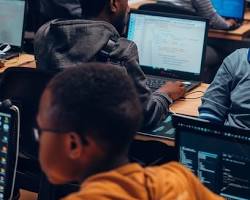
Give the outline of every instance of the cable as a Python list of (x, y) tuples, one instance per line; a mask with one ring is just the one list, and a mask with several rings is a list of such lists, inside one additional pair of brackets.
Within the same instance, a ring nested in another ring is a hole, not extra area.
[(173, 114), (176, 114), (176, 111), (175, 113), (171, 107), (169, 107), (169, 112)]
[(204, 94), (206, 92), (202, 91), (193, 91), (195, 92), (191, 92), (187, 94), (186, 95), (186, 96), (181, 98), (175, 101), (180, 101), (191, 100), (200, 99), (203, 95), (202, 96), (194, 97), (186, 97), (188, 96), (196, 93), (200, 93)]
[[(16, 151), (16, 156), (14, 170), (12, 185), (10, 196), (9, 200), (12, 200), (13, 198), (15, 184), (17, 169), (18, 158), (19, 152), (19, 147), (20, 131), (20, 112), (18, 107), (14, 105), (11, 105), (10, 109), (11, 109), (15, 111), (16, 111), (17, 115), (17, 136)], [(10, 99), (9, 101), (11, 102)]]

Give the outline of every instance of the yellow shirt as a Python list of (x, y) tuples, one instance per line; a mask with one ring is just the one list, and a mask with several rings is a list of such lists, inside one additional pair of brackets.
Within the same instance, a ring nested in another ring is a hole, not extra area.
[(174, 162), (160, 166), (144, 168), (137, 164), (129, 164), (111, 171), (95, 175), (89, 178), (83, 183), (79, 192), (74, 193), (63, 199), (64, 200), (197, 200), (222, 200), (223, 198), (216, 195), (203, 186), (197, 178), (188, 169), (177, 163)]

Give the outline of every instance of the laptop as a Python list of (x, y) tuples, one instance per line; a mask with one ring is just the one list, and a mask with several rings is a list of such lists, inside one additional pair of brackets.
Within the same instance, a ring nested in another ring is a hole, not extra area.
[(23, 38), (25, 13), (25, 0), (0, 0), (0, 59), (9, 59), (18, 55), (21, 51)]
[(139, 131), (138, 134), (147, 136), (151, 136), (162, 139), (173, 140), (174, 142), (175, 138), (175, 130), (172, 124), (172, 114), (168, 115), (164, 121), (160, 123), (157, 127), (151, 130), (143, 131)]
[(250, 198), (250, 131), (223, 126), (216, 126), (207, 121), (189, 117), (174, 115), (173, 118), (173, 124), (176, 129), (176, 146), (178, 150), (179, 162), (189, 168), (201, 181), (201, 182), (211, 190), (228, 200), (249, 200)]
[(19, 138), (18, 135), (18, 121), (17, 112), (15, 111), (11, 108), (4, 108), (2, 105), (0, 108), (0, 200), (7, 200), (12, 199), (12, 198), (15, 182), (17, 163)]
[(177, 15), (147, 11), (131, 11), (127, 31), (127, 38), (133, 41), (137, 44), (141, 66), (147, 78), (147, 84), (153, 91), (156, 90), (167, 81), (171, 80), (172, 81), (179, 80), (184, 83), (188, 91), (199, 85), (201, 78), (201, 74), (204, 64), (208, 24), (207, 20), (203, 18), (191, 16)]
[(237, 24), (234, 28), (238, 28), (242, 23), (244, 21), (245, 7), (245, 0), (211, 0), (212, 3), (218, 14), (227, 19), (232, 19), (236, 20)]

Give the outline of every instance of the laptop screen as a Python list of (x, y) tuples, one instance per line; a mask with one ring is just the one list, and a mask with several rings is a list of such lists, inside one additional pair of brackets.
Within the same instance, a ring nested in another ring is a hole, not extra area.
[(245, 1), (243, 0), (212, 0), (212, 3), (217, 12), (222, 16), (227, 18), (242, 19), (243, 19), (245, 6)]
[(155, 13), (141, 12), (131, 12), (127, 33), (127, 38), (135, 42), (137, 45), (139, 53), (140, 65), (151, 67), (158, 69), (162, 69), (166, 71), (176, 71), (187, 72), (196, 74), (200, 74), (202, 64), (204, 43), (206, 38), (206, 21), (195, 19), (171, 15), (167, 16)]
[(207, 122), (202, 122), (198, 120), (187, 119), (183, 118), (173, 117), (174, 125), (176, 129), (177, 145), (179, 153), (179, 161), (191, 170), (195, 174), (196, 174), (203, 184), (213, 191), (229, 200), (244, 200), (249, 199), (250, 195), (250, 131), (234, 129), (227, 127), (217, 127)]
[(0, 0), (0, 44), (3, 43), (7, 43), (13, 46), (21, 47), (22, 43), (22, 39), (24, 22), (25, 4), (25, 0)]

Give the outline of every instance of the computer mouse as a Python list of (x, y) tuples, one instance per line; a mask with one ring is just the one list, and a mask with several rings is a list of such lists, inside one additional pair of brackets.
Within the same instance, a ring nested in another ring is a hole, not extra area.
[(191, 82), (187, 81), (186, 81), (181, 82), (185, 85), (189, 86), (190, 84), (191, 86)]
[(1, 44), (0, 45), (0, 53), (3, 54), (10, 50), (11, 48), (11, 46), (9, 44), (5, 43)]

